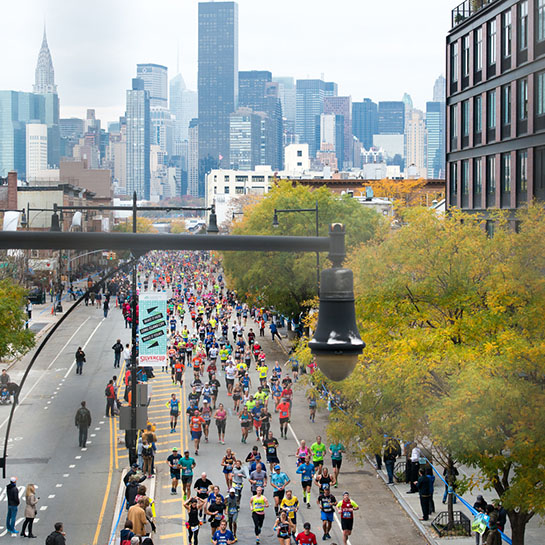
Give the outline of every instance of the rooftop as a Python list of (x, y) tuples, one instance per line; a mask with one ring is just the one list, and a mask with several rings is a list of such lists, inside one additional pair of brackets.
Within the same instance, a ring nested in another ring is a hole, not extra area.
[(491, 3), (497, 2), (499, 0), (465, 0), (452, 10), (451, 21), (452, 28), (454, 28), (468, 19)]

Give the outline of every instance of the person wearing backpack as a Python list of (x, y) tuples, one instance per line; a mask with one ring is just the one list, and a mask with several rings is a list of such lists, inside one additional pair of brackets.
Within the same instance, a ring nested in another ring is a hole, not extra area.
[(383, 456), (386, 469), (388, 476), (388, 484), (394, 484), (394, 470), (395, 464), (397, 457), (401, 455), (401, 450), (399, 442), (395, 438), (389, 437), (384, 449), (384, 453)]
[(82, 374), (83, 365), (86, 361), (85, 353), (84, 352), (81, 347), (78, 347), (78, 348), (75, 354), (76, 366), (76, 374)]
[(142, 445), (143, 469), (143, 473), (149, 477), (147, 478), (152, 478), (153, 459), (154, 455), (153, 446), (152, 444), (148, 442), (146, 438), (143, 438)]
[(105, 390), (105, 394), (107, 402), (106, 409), (106, 417), (114, 417), (114, 405), (116, 396), (115, 395), (115, 391), (113, 383), (113, 380), (110, 380), (107, 385)]
[(79, 446), (85, 449), (87, 440), (88, 428), (90, 427), (92, 419), (91, 418), (91, 412), (87, 409), (85, 401), (81, 401), (81, 406), (76, 413), (75, 418), (75, 424), (79, 431)]
[(121, 530), (120, 535), (120, 545), (131, 545), (131, 540), (135, 535), (133, 531), (132, 532), (133, 525), (132, 521), (131, 521), (127, 519), (125, 522), (124, 528)]
[(55, 529), (46, 539), (45, 545), (66, 545), (65, 533), (62, 522), (57, 522), (54, 526)]
[(123, 344), (122, 344), (120, 339), (117, 339), (116, 343), (112, 346), (112, 350), (114, 351), (114, 368), (119, 368), (120, 366), (120, 361), (122, 352), (123, 353), (124, 349)]

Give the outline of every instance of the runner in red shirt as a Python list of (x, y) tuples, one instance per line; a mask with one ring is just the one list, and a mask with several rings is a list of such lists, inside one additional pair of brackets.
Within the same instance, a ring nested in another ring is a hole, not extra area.
[(279, 417), (281, 433), (281, 437), (287, 440), (287, 427), (290, 420), (290, 404), (288, 400), (282, 399), (281, 403), (278, 404), (277, 409), (279, 413)]
[(190, 420), (190, 424), (191, 436), (194, 441), (195, 447), (195, 455), (198, 455), (198, 451), (202, 434), (202, 426), (205, 422), (204, 418), (200, 414), (199, 410), (195, 410), (193, 415)]
[(316, 535), (309, 531), (311, 527), (309, 522), (305, 522), (303, 526), (304, 527), (304, 531), (300, 533), (296, 536), (296, 541), (297, 545), (317, 545)]

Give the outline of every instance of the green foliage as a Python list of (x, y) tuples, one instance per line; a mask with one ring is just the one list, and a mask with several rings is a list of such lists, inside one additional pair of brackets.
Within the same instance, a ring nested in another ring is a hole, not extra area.
[(23, 287), (15, 283), (10, 279), (2, 279), (0, 282), (0, 359), (15, 356), (28, 350), (34, 345), (34, 335), (30, 330), (23, 328), (27, 317), (24, 308), (26, 301), (26, 292)]
[[(469, 488), (479, 486), (494, 490), (508, 511), (513, 529), (513, 543), (522, 544), (525, 524), (536, 513), (545, 514), (545, 469), (542, 464), (545, 457), (545, 280), (545, 210), (541, 205), (520, 212), (521, 228), (517, 234), (500, 213), (495, 237), (488, 238), (478, 218), (457, 212), (445, 217), (438, 217), (426, 210), (405, 210), (402, 228), (352, 254), (349, 265), (354, 269), (358, 325), (367, 347), (354, 374), (339, 386), (348, 407), (348, 416), (340, 415), (332, 425), (333, 431), (347, 442), (357, 438), (370, 454), (380, 447), (384, 432), (402, 438), (432, 441), (439, 455), (449, 453), (456, 460), (475, 469), (475, 473), (466, 484)], [(362, 428), (355, 428), (354, 421), (361, 422)]]
[[(157, 233), (157, 229), (153, 225), (153, 220), (151, 219), (141, 217), (137, 217), (137, 224), (136, 228), (138, 233)], [(118, 232), (132, 232), (132, 216), (125, 221), (118, 224), (114, 226), (113, 231)]]
[[(319, 236), (327, 236), (330, 223), (340, 222), (346, 225), (347, 239), (347, 248), (353, 248), (372, 238), (380, 227), (382, 218), (375, 212), (365, 209), (353, 198), (334, 194), (325, 187), (313, 190), (301, 185), (293, 186), (291, 182), (280, 182), (258, 203), (245, 208), (243, 217), (234, 224), (232, 235), (288, 235), (315, 236), (315, 219), (312, 212), (288, 213), (278, 213), (279, 227), (272, 228), (274, 209), (313, 208), (318, 202), (319, 214)], [(288, 315), (300, 314), (304, 302), (316, 296), (316, 258), (314, 253), (290, 253), (256, 252), (226, 253), (222, 254), (224, 266), (229, 283), (245, 300), (265, 306), (274, 306), (278, 311)], [(324, 253), (320, 258), (321, 269), (326, 266)]]

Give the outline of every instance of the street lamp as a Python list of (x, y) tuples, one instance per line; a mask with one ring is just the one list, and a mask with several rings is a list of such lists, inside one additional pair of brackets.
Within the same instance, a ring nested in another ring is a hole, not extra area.
[(206, 230), (208, 234), (217, 234), (219, 233), (219, 229), (217, 225), (217, 217), (215, 208), (215, 204), (212, 204), (210, 210), (208, 225), (207, 230)]
[[(274, 209), (273, 221), (272, 224), (273, 228), (279, 228), (278, 213), (290, 213), (307, 212), (311, 212), (315, 214), (315, 229), (316, 237), (320, 236), (319, 235), (319, 215), (318, 202), (316, 202), (314, 208), (283, 209)], [(316, 281), (317, 293), (320, 294), (320, 261), (319, 252), (316, 252)]]
[(344, 240), (345, 232), (343, 224), (333, 224), (330, 228), (331, 249), (328, 257), (332, 263), (332, 268), (324, 269), (321, 273), (320, 298), (318, 321), (314, 336), (308, 344), (311, 351), (315, 356), (317, 365), (327, 378), (334, 381), (342, 381), (352, 373), (365, 346), (359, 334), (355, 314), (355, 301), (353, 289), (353, 274), (352, 270), (341, 267), (345, 257)]

